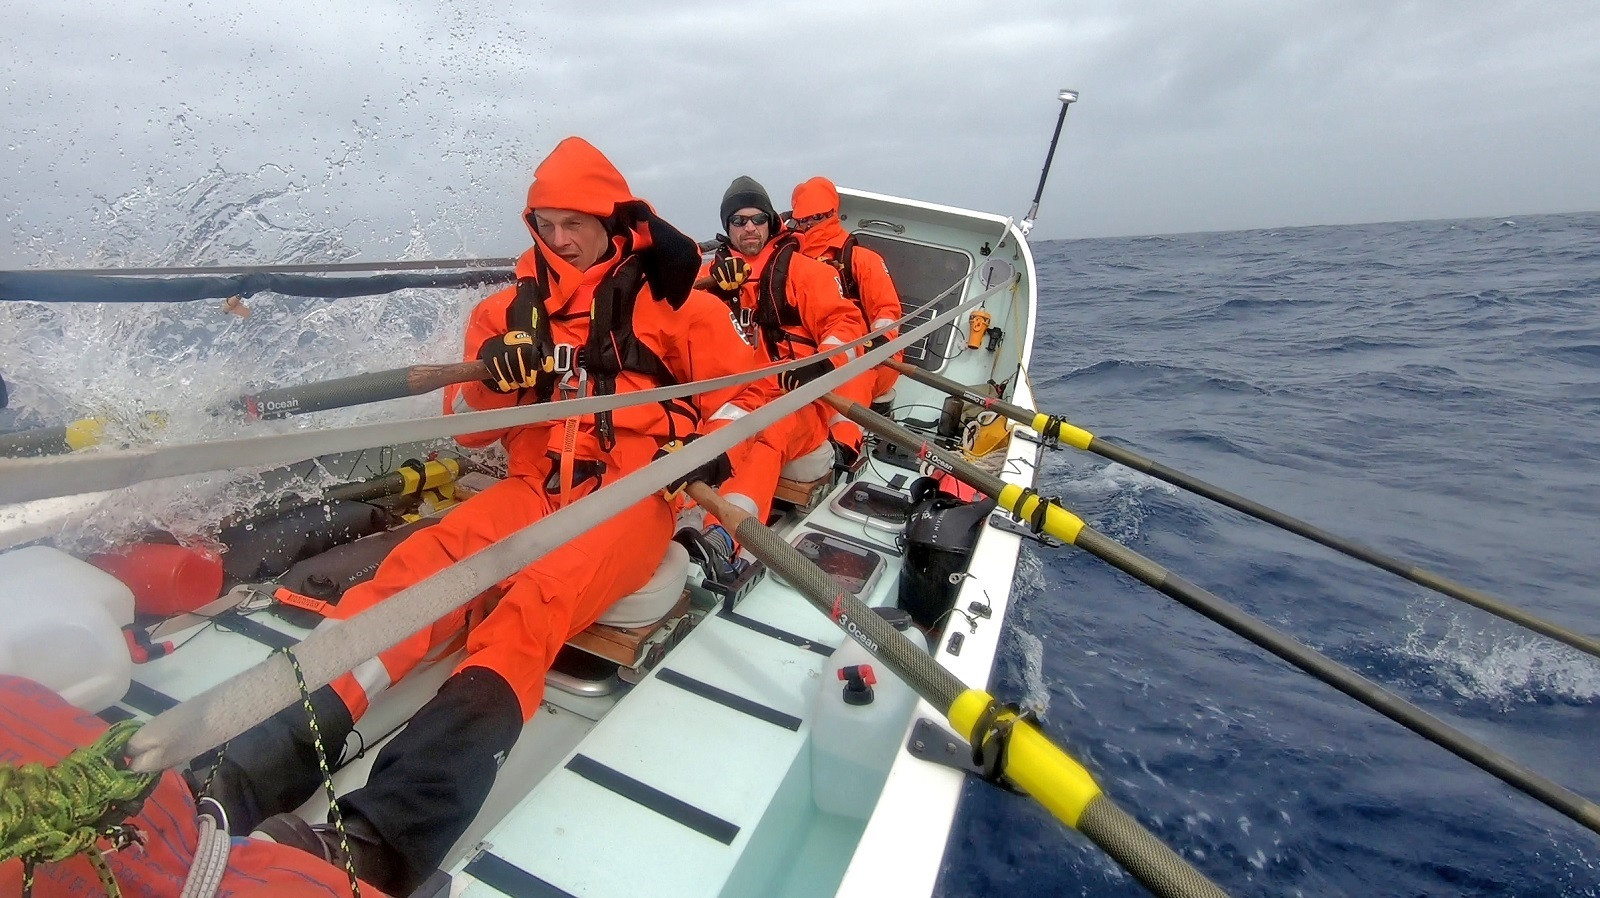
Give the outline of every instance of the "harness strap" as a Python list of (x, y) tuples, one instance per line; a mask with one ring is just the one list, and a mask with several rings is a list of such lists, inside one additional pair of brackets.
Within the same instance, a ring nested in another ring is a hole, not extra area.
[(799, 239), (790, 233), (779, 237), (771, 259), (757, 287), (757, 305), (753, 318), (760, 330), (763, 342), (771, 360), (781, 359), (780, 343), (786, 347), (790, 358), (797, 357), (793, 344), (798, 343), (815, 348), (817, 343), (795, 329), (803, 328), (803, 322), (797, 309), (788, 298), (789, 272), (793, 257), (799, 248)]
[(861, 307), (860, 283), (855, 276), (853, 267), (854, 255), (854, 250), (858, 243), (856, 236), (851, 233), (840, 248), (833, 264), (838, 268), (841, 290), (844, 297)]

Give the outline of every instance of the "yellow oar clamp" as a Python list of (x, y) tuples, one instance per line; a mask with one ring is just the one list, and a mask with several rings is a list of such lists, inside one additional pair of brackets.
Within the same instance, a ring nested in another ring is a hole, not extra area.
[(973, 763), (984, 780), (1014, 793), (1021, 793), (1005, 776), (1008, 749), (1013, 728), (1020, 720), (1037, 726), (1039, 721), (1037, 714), (1030, 710), (1023, 710), (1014, 702), (991, 701), (975, 722), (971, 743)]
[(1044, 430), (1041, 434), (1043, 446), (1050, 449), (1060, 449), (1060, 444), (1061, 424), (1068, 423), (1064, 417), (1056, 415), (1047, 415)]
[[(1024, 487), (1010, 512), (1012, 519), (1021, 522), (1025, 521), (1036, 536), (1044, 533), (1049, 507), (1062, 508), (1060, 499), (1056, 497), (1046, 497), (1029, 487)], [(1030, 498), (1037, 498), (1038, 502), (1025, 520), (1019, 510), (1026, 508)]]

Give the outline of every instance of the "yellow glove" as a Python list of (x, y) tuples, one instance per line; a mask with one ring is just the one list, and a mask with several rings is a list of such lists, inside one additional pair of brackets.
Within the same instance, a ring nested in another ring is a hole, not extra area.
[(736, 296), (739, 289), (750, 277), (752, 270), (745, 260), (735, 255), (717, 260), (711, 267), (708, 274), (711, 284), (710, 289), (728, 300)]
[(486, 340), (479, 352), (479, 359), (486, 364), (490, 376), (484, 381), (490, 388), (503, 393), (509, 393), (519, 389), (534, 388), (546, 399), (555, 382), (554, 361), (539, 350), (532, 335), (525, 331), (516, 330)]

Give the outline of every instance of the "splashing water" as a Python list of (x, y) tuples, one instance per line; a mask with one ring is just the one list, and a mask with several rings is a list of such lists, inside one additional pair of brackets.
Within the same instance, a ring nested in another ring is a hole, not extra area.
[[(87, 416), (106, 421), (106, 445), (175, 443), (440, 414), (437, 395), (425, 395), (276, 422), (247, 422), (210, 411), (247, 392), (433, 361), (456, 361), (466, 316), (483, 291), (475, 290), (411, 290), (328, 302), (262, 294), (247, 300), (250, 316), (231, 315), (217, 302), (107, 304), (0, 303), (0, 353), (14, 397), (9, 427), (45, 426)], [(306, 225), (311, 217), (300, 201), (311, 189), (274, 165), (246, 175), (215, 168), (169, 195), (147, 186), (106, 203), (96, 214), (96, 242), (77, 259), (46, 245), (36, 247), (43, 262), (53, 267), (175, 265), (241, 261), (291, 264), (335, 261), (357, 255), (334, 228)], [(314, 468), (308, 480), (278, 485), (261, 470), (239, 470), (160, 480), (116, 491), (89, 510), (77, 512), (57, 533), (57, 544), (70, 549), (96, 549), (156, 529), (201, 542), (217, 533), (220, 520), (276, 498), (311, 495), (337, 478)], [(434, 250), (415, 228), (405, 251), (408, 258), (427, 257)]]
[(1416, 626), (1396, 649), (1396, 654), (1422, 663), (1442, 685), (1467, 698), (1484, 701), (1503, 709), (1519, 704), (1547, 701), (1582, 703), (1600, 700), (1600, 661), (1576, 650), (1533, 635), (1498, 627), (1487, 630), (1468, 623), (1455, 606), (1429, 600), (1414, 608), (1410, 618)]

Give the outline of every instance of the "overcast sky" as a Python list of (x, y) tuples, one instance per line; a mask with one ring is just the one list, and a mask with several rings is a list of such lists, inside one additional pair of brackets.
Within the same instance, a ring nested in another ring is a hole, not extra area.
[(782, 209), (795, 182), (824, 173), (843, 185), (1021, 216), (1032, 195), (1064, 87), (1082, 92), (1069, 115), (1035, 236), (1057, 238), (1600, 209), (1600, 2), (1126, 2), (976, 3), (898, 2), (442, 3), (374, 0), (358, 4), (274, 0), (245, 4), (1, 0), (0, 209), (8, 234), (0, 264), (81, 263), (104, 258), (168, 262), (259, 262), (305, 250), (250, 237), (264, 219), (313, 243), (333, 232), (367, 260), (405, 253), (508, 255), (528, 243), (518, 215), (532, 166), (565, 134), (584, 135), (612, 157), (641, 196), (698, 238), (715, 232), (718, 198), (734, 175), (749, 174), (766, 184)]

